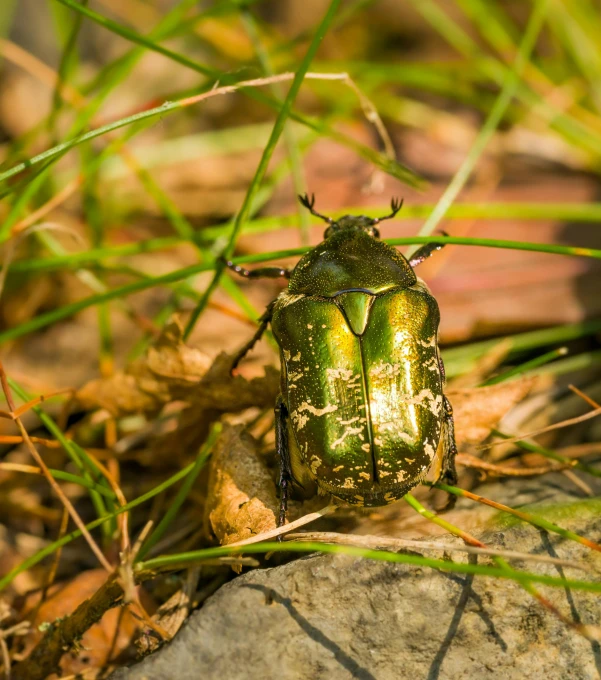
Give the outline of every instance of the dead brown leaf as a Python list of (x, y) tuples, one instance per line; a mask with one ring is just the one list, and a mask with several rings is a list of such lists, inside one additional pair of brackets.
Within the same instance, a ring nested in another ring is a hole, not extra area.
[(175, 452), (185, 454), (198, 448), (206, 437), (210, 425), (224, 413), (235, 413), (250, 408), (273, 408), (279, 387), (279, 371), (272, 366), (266, 365), (264, 375), (249, 380), (239, 375), (232, 377), (230, 373), (232, 357), (222, 352), (215, 360), (209, 370), (199, 383), (189, 392), (187, 401), (191, 405), (182, 411), (176, 429), (159, 438), (153, 447), (151, 455), (154, 462), (168, 458), (172, 459)]
[(275, 528), (279, 504), (272, 475), (257, 453), (257, 442), (240, 426), (230, 426), (226, 424), (212, 455), (206, 516), (214, 533), (222, 544), (229, 544)]
[(446, 393), (453, 407), (455, 424), (455, 433), (458, 446), (480, 443), (489, 435), (491, 430), (510, 409), (527, 395), (534, 383), (535, 378), (524, 378), (516, 380), (483, 387), (459, 389), (449, 389)]
[(183, 398), (196, 386), (209, 368), (211, 359), (197, 349), (186, 346), (183, 341), (183, 330), (180, 320), (175, 318), (165, 328), (157, 340), (148, 350), (144, 357), (135, 361), (122, 372), (109, 377), (92, 380), (82, 387), (76, 394), (77, 401), (86, 409), (103, 408), (115, 416), (120, 416), (133, 413), (156, 413), (168, 402)]

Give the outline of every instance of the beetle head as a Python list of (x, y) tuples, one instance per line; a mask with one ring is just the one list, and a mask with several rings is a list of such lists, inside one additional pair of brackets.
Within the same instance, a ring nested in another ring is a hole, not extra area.
[(377, 218), (372, 218), (365, 216), (360, 216), (346, 215), (337, 220), (335, 220), (319, 213), (314, 209), (315, 199), (313, 194), (309, 199), (309, 195), (299, 196), (300, 202), (314, 215), (326, 221), (329, 225), (324, 234), (325, 240), (343, 230), (359, 230), (363, 231), (373, 238), (379, 238), (380, 234), (376, 226), (381, 220), (391, 219), (398, 213), (402, 206), (403, 202), (396, 199), (392, 199), (391, 204), (391, 213), (383, 217)]

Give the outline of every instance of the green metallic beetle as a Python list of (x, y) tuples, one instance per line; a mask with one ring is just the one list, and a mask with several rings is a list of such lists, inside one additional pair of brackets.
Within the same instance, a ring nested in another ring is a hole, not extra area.
[(399, 499), (423, 480), (433, 464), (435, 479), (456, 483), (454, 426), (451, 405), (443, 392), (444, 372), (436, 338), (440, 318), (438, 306), (425, 284), (416, 277), (413, 268), (444, 245), (436, 242), (422, 247), (408, 260), (392, 247), (379, 240), (378, 222), (394, 217), (403, 204), (393, 200), (391, 214), (381, 218), (347, 215), (336, 221), (314, 211), (314, 197), (298, 197), (312, 213), (329, 223), (322, 242), (305, 255), (291, 271), (273, 266), (250, 271), (227, 261), (227, 267), (247, 278), (288, 277), (290, 285), (268, 306), (257, 332), (236, 356), (233, 369), (261, 336), (270, 323), (281, 352), (281, 392), (276, 401), (276, 446), (280, 462), (281, 505), (279, 523), (284, 524), (288, 497), (292, 491), (309, 498), (318, 491), (360, 506), (382, 506)]

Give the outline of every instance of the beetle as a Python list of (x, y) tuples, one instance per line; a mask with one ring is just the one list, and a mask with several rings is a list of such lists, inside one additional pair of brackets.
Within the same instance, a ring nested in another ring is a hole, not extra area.
[(451, 405), (444, 393), (445, 373), (438, 346), (439, 306), (424, 282), (417, 278), (413, 268), (445, 245), (432, 242), (420, 248), (408, 259), (391, 246), (379, 240), (378, 222), (395, 217), (403, 203), (391, 200), (391, 213), (381, 218), (347, 215), (335, 220), (314, 210), (315, 197), (299, 196), (299, 200), (311, 213), (328, 223), (322, 242), (303, 256), (292, 270), (272, 266), (249, 270), (227, 261), (226, 266), (244, 278), (285, 277), (290, 281), (287, 288), (267, 306), (254, 337), (235, 355), (232, 371), (270, 325), (281, 352), (281, 388), (275, 405), (276, 447), (280, 464), (279, 484), (281, 497), (279, 526), (285, 523), (288, 499), (292, 491), (307, 498), (319, 491), (358, 506), (384, 506), (400, 498), (421, 482), (433, 466), (435, 480), (456, 484), (454, 420)]

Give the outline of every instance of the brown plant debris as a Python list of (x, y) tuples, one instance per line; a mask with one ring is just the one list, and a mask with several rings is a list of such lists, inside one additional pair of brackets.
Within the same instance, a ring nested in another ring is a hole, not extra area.
[(209, 357), (197, 349), (188, 347), (183, 341), (183, 330), (179, 319), (174, 318), (165, 328), (154, 344), (147, 351), (144, 357), (133, 361), (124, 372), (117, 373), (107, 378), (101, 378), (90, 381), (77, 392), (76, 397), (79, 404), (85, 409), (104, 408), (116, 417), (136, 413), (154, 414), (169, 402), (180, 399), (185, 399), (198, 384), (211, 365)]
[[(27, 658), (17, 664), (12, 670), (12, 680), (44, 680), (50, 673), (61, 672), (61, 659), (66, 652), (86, 648), (86, 654), (91, 654), (93, 650), (87, 647), (95, 645), (94, 640), (102, 639), (102, 644), (98, 645), (103, 656), (110, 652), (111, 645), (106, 643), (107, 637), (111, 632), (115, 637), (118, 630), (121, 649), (126, 637), (130, 640), (137, 625), (131, 616), (125, 630), (129, 631), (121, 639), (121, 628), (117, 629), (119, 619), (126, 616), (119, 611), (115, 611), (116, 616), (111, 619), (111, 627), (107, 628), (104, 619), (105, 613), (122, 603), (123, 599), (123, 586), (115, 575), (108, 576), (100, 570), (82, 573), (40, 607), (36, 620), (44, 623), (40, 636), (36, 637), (37, 643)], [(100, 637), (86, 638), (86, 631), (92, 632), (93, 628), (102, 618), (101, 627), (94, 635)], [(151, 572), (137, 572), (136, 580), (139, 584), (151, 576)], [(76, 602), (80, 602), (70, 615)], [(82, 601), (82, 597), (89, 597)]]
[(239, 541), (275, 528), (279, 504), (277, 499), (274, 481), (270, 472), (258, 455), (256, 441), (240, 426), (230, 426), (226, 425), (216, 445), (212, 456), (206, 516), (215, 535), (223, 545)]
[(446, 393), (453, 407), (454, 412), (456, 441), (459, 447), (469, 444), (476, 444), (482, 442), (505, 414), (526, 396), (534, 383), (535, 378), (520, 379), (483, 387), (459, 389), (449, 389)]

